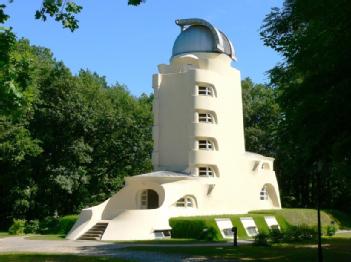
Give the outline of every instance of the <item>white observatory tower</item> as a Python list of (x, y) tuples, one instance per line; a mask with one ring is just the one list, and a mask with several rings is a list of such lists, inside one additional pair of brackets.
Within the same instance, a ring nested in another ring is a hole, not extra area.
[(154, 142), (153, 160), (154, 172), (126, 178), (125, 187), (100, 205), (82, 210), (80, 217), (67, 238), (72, 239), (89, 239), (96, 228), (103, 228), (100, 239), (105, 240), (121, 240), (152, 239), (168, 232), (170, 228), (168, 222), (169, 217), (201, 215), (246, 213), (251, 210), (281, 208), (278, 186), (273, 166), (274, 159), (257, 154), (245, 151), (240, 72), (231, 66), (232, 61), (236, 59), (233, 46), (225, 34), (203, 19), (185, 19), (175, 21), (182, 29), (174, 44), (170, 65), (159, 65), (159, 73), (153, 76), (154, 100), (153, 108), (154, 118), (153, 136)]

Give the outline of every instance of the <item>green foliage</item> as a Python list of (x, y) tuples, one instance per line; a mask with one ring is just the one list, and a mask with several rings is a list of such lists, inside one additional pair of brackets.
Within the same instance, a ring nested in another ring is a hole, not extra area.
[[(307, 225), (308, 226), (313, 227), (317, 226), (317, 210), (309, 209), (297, 209), (283, 208), (285, 209), (271, 210), (261, 210), (249, 211), (250, 215), (253, 214), (260, 214), (273, 215), (276, 217), (277, 221), (282, 229), (284, 230), (291, 226)], [(326, 227), (328, 225), (334, 220), (326, 213), (322, 211), (321, 214), (321, 218), (322, 226)]]
[(296, 242), (303, 241), (316, 240), (317, 238), (318, 232), (317, 227), (313, 227), (305, 225), (301, 224), (303, 225), (295, 226), (291, 226), (286, 229), (287, 230), (282, 231), (283, 235), (283, 242)]
[(20, 219), (14, 219), (13, 222), (8, 231), (10, 235), (22, 235), (26, 232), (25, 231), (26, 220)]
[[(239, 215), (233, 216), (235, 215), (230, 215), (230, 218), (232, 222), (233, 227), (237, 227), (237, 232), (239, 240), (240, 239), (244, 239), (248, 237), (246, 233), (246, 231), (243, 225), (240, 220), (240, 216)], [(248, 215), (244, 215), (242, 216), (246, 216)], [(260, 231), (260, 228), (259, 229)]]
[[(35, 19), (46, 21), (48, 17), (52, 17), (56, 21), (62, 24), (63, 28), (68, 28), (72, 32), (79, 28), (79, 22), (75, 15), (79, 14), (82, 10), (83, 6), (76, 3), (78, 1), (72, 0), (68, 1), (60, 0), (42, 0), (42, 4), (40, 9), (36, 10), (35, 15)], [(4, 23), (2, 22), (8, 18), (8, 17), (4, 12), (5, 5), (0, 5), (0, 23)], [(128, 0), (128, 5), (137, 6), (146, 0)], [(10, 3), (14, 0), (11, 0)]]
[(7, 228), (14, 217), (30, 220), (66, 214), (77, 213), (84, 207), (93, 205), (106, 199), (123, 186), (124, 177), (151, 171), (152, 134), (151, 96), (143, 95), (139, 98), (131, 96), (125, 87), (117, 84), (109, 86), (103, 77), (89, 71), (80, 71), (76, 77), (61, 63), (56, 61), (48, 49), (32, 46), (25, 40), (14, 41), (7, 53), (9, 58), (4, 67), (0, 69), (0, 82), (4, 83), (10, 79), (14, 85), (16, 93), (6, 92), (0, 96), (0, 132), (0, 168), (2, 172), (0, 176), (0, 211), (3, 215), (0, 221), (0, 227)]
[(241, 222), (239, 217), (245, 217), (249, 216), (253, 218), (257, 226), (259, 232), (265, 234), (269, 234), (269, 229), (264, 219), (264, 215), (258, 214), (241, 214), (235, 215), (229, 214), (227, 215), (201, 216), (191, 217), (186, 217), (170, 218), (170, 225), (172, 228), (172, 238), (182, 238), (205, 239), (207, 237), (204, 233), (203, 229), (207, 229), (214, 236), (212, 239), (209, 236), (207, 240), (221, 240), (222, 236), (216, 224), (215, 219), (218, 218), (227, 218), (231, 219), (233, 227), (237, 227), (238, 239), (245, 239), (249, 238), (246, 233), (246, 231)]
[(268, 239), (268, 234), (266, 233), (258, 233), (254, 238), (254, 245), (259, 246), (269, 246)]
[(281, 114), (279, 106), (276, 100), (277, 94), (274, 88), (261, 84), (254, 84), (250, 78), (247, 78), (241, 81), (242, 88), (243, 110), (246, 150), (269, 156), (276, 156), (277, 144), (276, 138), (277, 134), (277, 126), (281, 119)]
[(336, 232), (336, 228), (334, 224), (331, 224), (327, 226), (326, 231), (326, 235), (329, 236), (334, 236)]
[(221, 235), (214, 221), (210, 219), (206, 219), (194, 217), (188, 218), (182, 217), (184, 218), (170, 218), (170, 225), (172, 228), (172, 238), (188, 238), (201, 240), (205, 240), (214, 241), (222, 239)]
[(255, 236), (254, 243), (256, 245), (263, 246), (267, 246), (271, 243), (288, 243), (306, 241), (316, 240), (318, 232), (316, 227), (311, 227), (303, 224), (298, 226), (290, 226), (282, 231), (277, 229), (271, 230), (267, 233), (260, 233)]
[(270, 230), (266, 222), (265, 221), (264, 216), (253, 216), (254, 221), (258, 229), (259, 233), (266, 234), (268, 234)]
[(274, 230), (270, 230), (268, 235), (268, 239), (273, 243), (280, 243), (284, 241), (284, 234), (282, 230), (276, 229), (272, 229)]
[(41, 218), (39, 225), (39, 229), (38, 233), (43, 234), (56, 234), (56, 233), (58, 230), (58, 218), (54, 217), (47, 217), (42, 219)]
[(38, 233), (40, 228), (39, 220), (31, 220), (26, 222), (25, 227), (24, 233), (29, 234), (31, 234)]
[(78, 215), (67, 215), (63, 217), (60, 217), (58, 220), (58, 225), (57, 230), (55, 233), (57, 234), (66, 235), (70, 230), (73, 226), (77, 220), (78, 219)]
[(36, 11), (35, 16), (36, 19), (40, 19), (46, 21), (48, 15), (55, 18), (55, 20), (61, 23), (64, 28), (69, 28), (72, 32), (78, 28), (78, 21), (75, 17), (76, 13), (77, 15), (82, 10), (82, 6), (78, 5), (73, 1), (68, 2), (60, 0), (43, 0), (41, 9)]
[(324, 210), (328, 215), (332, 217), (332, 221), (331, 222), (332, 224), (334, 220), (336, 223), (338, 228), (343, 229), (351, 229), (351, 218), (350, 214), (345, 213), (338, 210), (332, 209), (327, 209), (329, 210)]
[[(277, 209), (273, 210), (262, 210), (252, 211), (247, 214), (202, 216), (190, 217), (186, 217), (170, 218), (170, 224), (172, 228), (172, 238), (181, 238), (206, 239), (203, 234), (203, 228), (210, 228), (216, 233), (215, 240), (220, 240), (222, 237), (215, 222), (215, 218), (230, 218), (234, 227), (238, 227), (238, 239), (245, 239), (249, 238), (240, 220), (241, 217), (252, 217), (254, 220), (260, 234), (270, 242), (274, 243), (287, 242), (296, 242), (300, 240), (311, 240), (315, 238), (317, 233), (317, 215), (316, 210), (306, 209)], [(328, 229), (333, 224), (332, 222), (334, 218), (323, 212), (321, 213), (322, 221), (322, 229), (324, 234), (328, 234)], [(267, 215), (275, 217), (280, 227), (280, 230), (271, 230), (265, 221), (264, 216), (268, 216)], [(335, 223), (335, 229), (337, 228)]]
[[(351, 43), (351, 25), (348, 21), (351, 10), (351, 2), (346, 0), (335, 1), (329, 0), (314, 1), (310, 0), (286, 0), (282, 8), (274, 8), (266, 18), (262, 28), (261, 35), (265, 44), (273, 48), (284, 57), (284, 61), (270, 71), (271, 85), (278, 91), (278, 102), (284, 117), (278, 127), (278, 149), (276, 166), (283, 202), (286, 206), (315, 207), (319, 187), (322, 193), (322, 208), (336, 208), (350, 211), (351, 191), (351, 177), (349, 173), (351, 166), (351, 153), (349, 149), (351, 145), (351, 128), (349, 118), (351, 110), (351, 105), (347, 98), (351, 96), (350, 88), (351, 83), (350, 68), (351, 51), (349, 47)], [(320, 187), (316, 182), (320, 176)]]

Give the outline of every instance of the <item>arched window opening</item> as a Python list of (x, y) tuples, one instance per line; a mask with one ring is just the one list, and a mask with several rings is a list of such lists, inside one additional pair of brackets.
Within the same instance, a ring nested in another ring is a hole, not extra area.
[(275, 188), (272, 184), (268, 183), (262, 187), (262, 188), (260, 192), (260, 200), (267, 200), (271, 201), (272, 205), (275, 207), (280, 207), (279, 199), (279, 195), (277, 193)]
[(176, 205), (176, 207), (193, 208), (196, 207), (196, 203), (195, 199), (191, 196), (187, 196), (183, 197), (177, 200)]
[(140, 205), (141, 209), (155, 209), (159, 207), (159, 197), (157, 192), (151, 189), (145, 189), (147, 190), (143, 190), (140, 195)]

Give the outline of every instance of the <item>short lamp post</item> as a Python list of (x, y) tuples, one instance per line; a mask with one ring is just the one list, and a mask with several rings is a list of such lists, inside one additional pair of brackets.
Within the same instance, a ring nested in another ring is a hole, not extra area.
[(233, 246), (236, 247), (237, 247), (238, 243), (237, 245), (237, 227), (233, 227), (232, 229), (233, 235)]
[(321, 220), (320, 209), (321, 203), (320, 205), (321, 199), (321, 181), (322, 163), (320, 162), (318, 163), (317, 174), (317, 213), (318, 231), (318, 262), (323, 262), (322, 241), (321, 238), (322, 233), (321, 230)]

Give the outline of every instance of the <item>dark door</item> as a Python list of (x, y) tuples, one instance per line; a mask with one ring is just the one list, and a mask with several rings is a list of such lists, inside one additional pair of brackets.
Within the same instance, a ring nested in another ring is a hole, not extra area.
[(147, 208), (150, 209), (155, 209), (159, 207), (159, 197), (157, 193), (153, 190), (149, 189), (147, 195), (148, 193), (148, 203)]

